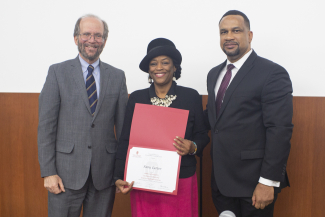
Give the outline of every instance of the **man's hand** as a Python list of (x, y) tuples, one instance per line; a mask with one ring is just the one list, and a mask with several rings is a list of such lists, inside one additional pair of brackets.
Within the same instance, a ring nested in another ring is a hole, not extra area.
[(120, 179), (116, 181), (115, 184), (117, 188), (116, 191), (116, 193), (120, 193), (120, 192), (124, 194), (128, 194), (132, 189), (134, 182), (134, 181), (130, 183), (127, 182)]
[(177, 153), (181, 156), (188, 155), (186, 154), (193, 153), (195, 151), (195, 147), (192, 141), (185, 139), (182, 138), (177, 136), (174, 140), (176, 142), (174, 143), (173, 144), (176, 149), (177, 149)]
[(267, 186), (260, 183), (258, 183), (253, 193), (252, 200), (253, 201), (252, 205), (255, 206), (256, 209), (263, 209), (267, 206), (273, 202), (274, 198), (274, 187), (271, 186)]
[(57, 175), (51, 175), (53, 176), (48, 176), (44, 178), (44, 187), (50, 192), (56, 194), (58, 194), (62, 192), (65, 192), (64, 186), (61, 178)]

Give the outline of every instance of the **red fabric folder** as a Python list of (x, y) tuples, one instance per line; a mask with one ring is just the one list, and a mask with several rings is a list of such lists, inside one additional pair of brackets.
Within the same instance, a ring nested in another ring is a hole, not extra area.
[[(187, 110), (144, 104), (136, 103), (133, 116), (130, 134), (129, 144), (125, 167), (124, 180), (126, 180), (128, 162), (130, 150), (133, 147), (147, 148), (154, 149), (172, 151), (176, 152), (176, 148), (173, 146), (174, 140), (177, 136), (184, 138), (186, 129), (189, 111)], [(175, 191), (171, 193), (133, 187), (135, 189), (177, 195), (178, 184), (179, 178), (179, 172), (181, 160), (181, 156), (179, 156), (177, 178)]]

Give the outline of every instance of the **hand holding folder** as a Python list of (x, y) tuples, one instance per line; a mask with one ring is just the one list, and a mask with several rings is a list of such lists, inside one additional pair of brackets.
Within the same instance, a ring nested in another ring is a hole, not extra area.
[(189, 111), (185, 110), (166, 107), (162, 107), (137, 103), (135, 106), (132, 122), (128, 151), (125, 169), (125, 175), (124, 179), (128, 182), (135, 181), (133, 188), (143, 190), (169, 194), (177, 194), (179, 173), (181, 158), (177, 153), (177, 149), (173, 146), (175, 136), (184, 137), (186, 128)]

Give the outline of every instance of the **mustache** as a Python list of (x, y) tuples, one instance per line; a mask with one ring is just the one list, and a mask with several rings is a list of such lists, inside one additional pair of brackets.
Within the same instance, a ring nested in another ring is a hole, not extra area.
[(96, 44), (85, 43), (83, 44), (86, 48), (86, 46), (95, 47), (93, 48), (97, 48), (100, 46)]
[(222, 45), (224, 46), (229, 45), (235, 45), (233, 44), (238, 45), (240, 45), (236, 42), (226, 42)]

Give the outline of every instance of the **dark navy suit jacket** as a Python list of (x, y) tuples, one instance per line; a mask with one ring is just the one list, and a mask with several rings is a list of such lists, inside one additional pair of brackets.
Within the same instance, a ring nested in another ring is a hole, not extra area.
[(225, 94), (222, 106), (217, 118), (216, 116), (215, 99), (215, 85), (221, 70), (226, 66), (226, 61), (210, 70), (207, 79), (208, 99), (207, 110), (205, 111), (207, 124), (211, 130), (212, 144), (211, 154), (213, 161), (213, 174), (218, 188), (223, 195), (230, 197), (251, 197), (260, 177), (275, 181), (281, 181), (281, 188), (275, 188), (275, 192), (279, 192), (284, 187), (288, 186), (289, 184), (286, 172), (286, 165), (290, 149), (290, 141), (293, 127), (292, 120), (293, 111), (292, 100), (292, 86), (290, 78), (286, 70), (276, 63), (260, 57), (253, 51), (231, 82)]

